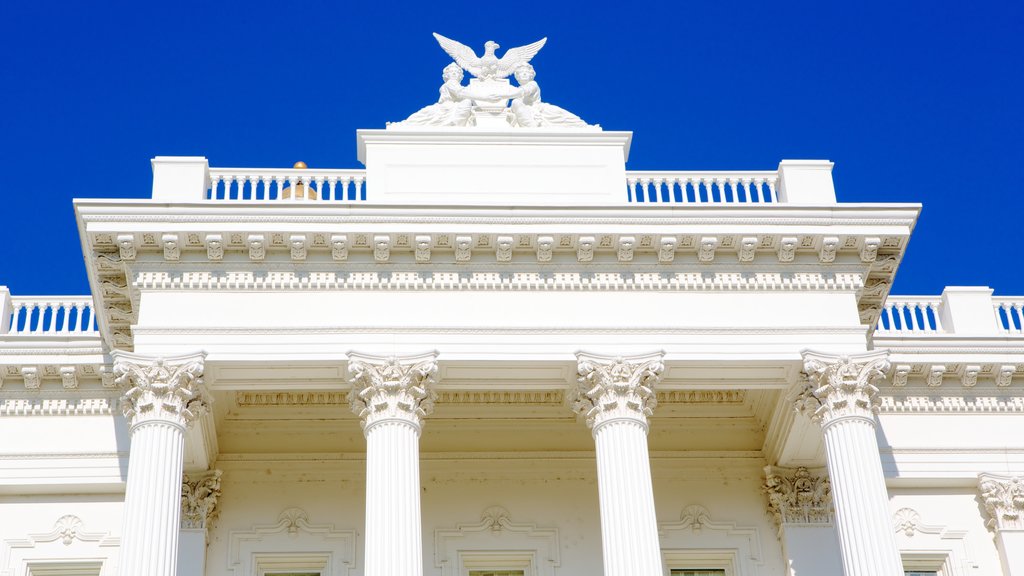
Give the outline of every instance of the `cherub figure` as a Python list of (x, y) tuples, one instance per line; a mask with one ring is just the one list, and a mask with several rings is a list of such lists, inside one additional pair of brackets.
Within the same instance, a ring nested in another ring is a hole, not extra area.
[(589, 126), (577, 116), (559, 107), (541, 101), (541, 95), (539, 86), (535, 80), (536, 73), (532, 65), (525, 63), (516, 68), (514, 76), (519, 86), (511, 105), (511, 110), (517, 125), (523, 127), (545, 127), (549, 126), (568, 127), (582, 127)]
[(437, 103), (427, 106), (416, 112), (402, 122), (395, 123), (395, 125), (438, 126), (467, 126), (471, 115), (472, 101), (466, 93), (466, 87), (461, 84), (464, 77), (463, 69), (457, 64), (451, 63), (443, 69), (442, 77), (444, 82), (439, 89), (440, 95)]

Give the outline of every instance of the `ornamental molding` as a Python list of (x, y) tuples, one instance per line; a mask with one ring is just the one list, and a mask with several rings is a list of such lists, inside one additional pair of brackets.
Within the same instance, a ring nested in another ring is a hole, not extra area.
[(889, 374), (889, 380), (892, 388), (925, 390), (943, 388), (975, 393), (981, 389), (994, 390), (1010, 388), (1016, 377), (1019, 384), (1024, 373), (1024, 364), (1004, 362), (975, 362), (969, 355), (966, 362), (947, 362), (905, 361), (895, 362)]
[(534, 523), (521, 523), (513, 521), (508, 510), (499, 506), (492, 506), (483, 511), (478, 522), (457, 524), (451, 528), (439, 528), (434, 530), (434, 563), (443, 576), (458, 576), (465, 573), (462, 564), (465, 558), (495, 556), (497, 551), (509, 551), (524, 552), (532, 559), (537, 576), (554, 576), (560, 564), (560, 554), (559, 533), (557, 528), (543, 528)]
[(114, 361), (113, 374), (117, 383), (128, 389), (121, 398), (121, 405), (124, 415), (132, 427), (146, 422), (159, 421), (172, 423), (184, 427), (188, 426), (199, 416), (207, 411), (211, 399), (205, 391), (202, 380), (205, 352), (166, 358), (143, 356), (114, 350), (112, 354)]
[(855, 417), (872, 419), (881, 402), (877, 383), (884, 378), (890, 367), (889, 351), (877, 351), (854, 355), (838, 356), (809, 351), (803, 351), (805, 382), (796, 388), (792, 398), (797, 411), (806, 414), (813, 420), (825, 425), (840, 419)]
[(297, 271), (293, 269), (216, 271), (198, 270), (183, 275), (164, 270), (139, 270), (135, 276), (134, 289), (157, 290), (228, 290), (232, 291), (265, 290), (286, 291), (333, 290), (466, 290), (621, 291), (827, 291), (857, 292), (863, 284), (863, 273), (858, 271), (806, 272), (759, 271), (755, 272), (725, 271), (707, 272), (661, 269), (614, 270), (596, 266), (587, 270), (522, 268), (514, 269), (474, 264), (472, 269), (416, 269), (385, 271), (354, 265), (351, 270)]
[(664, 351), (632, 356), (606, 356), (577, 351), (577, 386), (571, 394), (572, 409), (582, 416), (588, 426), (596, 433), (600, 426), (609, 422), (625, 419), (639, 423), (646, 430), (648, 417), (652, 415), (657, 402), (654, 388), (661, 380), (664, 370)]
[(187, 473), (183, 475), (181, 491), (181, 529), (208, 529), (211, 522), (215, 519), (219, 512), (217, 505), (221, 494), (221, 479), (222, 473), (219, 469), (196, 473)]
[(498, 327), (476, 327), (442, 326), (434, 327), (412, 326), (390, 326), (385, 328), (380, 326), (290, 327), (259, 328), (249, 327), (221, 327), (196, 326), (192, 327), (152, 327), (135, 329), (136, 334), (153, 335), (184, 334), (272, 335), (341, 334), (387, 334), (400, 333), (423, 334), (499, 334), (506, 335), (559, 334), (575, 335), (580, 334), (611, 334), (708, 335), (753, 334), (757, 335), (796, 334), (865, 335), (865, 327), (804, 326), (796, 327), (751, 327), (747, 328), (731, 327), (648, 327), (640, 328), (620, 327), (554, 328), (547, 326), (508, 328)]
[[(0, 390), (11, 390), (10, 385), (17, 381), (21, 382), (26, 390), (32, 393), (50, 392), (59, 388), (70, 398), (76, 397), (76, 393), (93, 394), (103, 389), (113, 390), (119, 388), (113, 377), (110, 365), (97, 363), (81, 363), (63, 362), (40, 364), (32, 363), (0, 364)], [(53, 356), (61, 355), (59, 351), (54, 351)]]
[(900, 550), (905, 552), (905, 560), (912, 560), (916, 554), (937, 560), (933, 566), (939, 569), (940, 574), (952, 576), (969, 576), (972, 572), (969, 568), (977, 566), (971, 559), (971, 549), (967, 542), (968, 530), (952, 529), (946, 526), (924, 524), (920, 514), (913, 508), (905, 507), (897, 510), (893, 515), (893, 525)]
[(764, 562), (758, 528), (751, 526), (744, 526), (733, 523), (713, 520), (711, 513), (705, 506), (693, 504), (683, 508), (678, 521), (658, 524), (660, 545), (663, 555), (669, 557), (697, 549), (708, 550), (735, 550), (733, 560), (737, 575), (759, 574)]
[(115, 409), (117, 402), (115, 398), (35, 398), (31, 399), (21, 398), (6, 398), (0, 400), (0, 416), (107, 416), (115, 414)]
[(238, 391), (235, 395), (235, 404), (242, 407), (279, 406), (339, 406), (348, 404), (348, 396), (346, 392), (324, 391), (280, 392)]
[(816, 470), (812, 473), (807, 467), (788, 469), (768, 466), (764, 468), (765, 480), (762, 490), (768, 497), (768, 511), (772, 516), (776, 524), (780, 528), (787, 524), (801, 524), (830, 525), (833, 517), (833, 506), (830, 482), (824, 470)]
[(353, 411), (361, 420), (361, 425), (367, 434), (376, 423), (390, 421), (401, 421), (413, 426), (418, 432), (422, 425), (422, 419), (431, 413), (436, 395), (433, 389), (438, 369), (436, 360), (438, 352), (432, 352), (410, 356), (392, 357), (368, 355), (354, 352), (348, 352), (348, 364), (349, 382), (352, 387), (348, 397)]
[(1024, 476), (1011, 476), (983, 473), (978, 476), (978, 483), (981, 503), (988, 516), (987, 526), (995, 532), (1000, 532), (1004, 530), (1024, 530)]
[(967, 413), (971, 414), (1024, 413), (1024, 397), (1018, 396), (972, 396), (968, 397), (954, 396), (941, 396), (937, 397), (923, 396), (888, 396), (882, 395), (878, 413), (885, 414), (902, 414), (911, 413), (946, 414)]
[(2, 566), (9, 566), (9, 558), (11, 554), (11, 549), (18, 548), (35, 548), (40, 544), (58, 542), (64, 546), (70, 546), (77, 541), (97, 543), (100, 547), (116, 547), (120, 545), (120, 538), (109, 536), (109, 532), (90, 532), (83, 529), (84, 523), (77, 515), (68, 514), (56, 519), (51, 532), (30, 534), (24, 539), (10, 539), (3, 541), (6, 545)]
[(351, 530), (336, 530), (333, 524), (315, 524), (310, 522), (308, 513), (301, 508), (294, 507), (283, 510), (278, 516), (276, 523), (254, 524), (248, 530), (232, 531), (228, 534), (228, 552), (227, 565), (228, 573), (235, 576), (249, 576), (257, 573), (260, 562), (268, 560), (267, 556), (275, 556), (266, 551), (287, 550), (291, 556), (297, 556), (314, 554), (323, 561), (323, 576), (352, 576), (356, 569), (356, 532)]

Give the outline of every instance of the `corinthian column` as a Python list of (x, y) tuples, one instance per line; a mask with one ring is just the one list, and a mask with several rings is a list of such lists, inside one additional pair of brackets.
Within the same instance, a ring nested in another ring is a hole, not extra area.
[(184, 442), (186, 427), (208, 406), (201, 378), (205, 353), (166, 358), (155, 358), (115, 351), (113, 370), (117, 383), (129, 388), (121, 399), (122, 410), (128, 422), (131, 445), (124, 508), (119, 575), (124, 576), (176, 576), (177, 566)]
[(578, 385), (574, 409), (585, 417), (595, 439), (602, 534), (604, 574), (608, 576), (661, 576), (662, 566), (647, 444), (648, 420), (657, 402), (653, 388), (663, 373), (662, 352), (652, 354), (627, 357), (608, 357), (578, 352)]
[(367, 445), (365, 576), (422, 576), (423, 570), (419, 461), (419, 439), (424, 418), (432, 411), (434, 394), (430, 389), (436, 375), (436, 352), (416, 356), (396, 357), (383, 357), (349, 353), (348, 370), (352, 387), (349, 398), (353, 411), (360, 417)]
[(874, 383), (883, 377), (889, 366), (887, 351), (848, 356), (834, 356), (805, 351), (803, 355), (807, 384), (797, 394), (795, 407), (822, 425), (841, 555), (846, 576), (902, 576), (903, 569), (897, 546), (875, 432), (875, 414), (878, 408), (878, 389)]
[(1008, 476), (983, 473), (979, 475), (979, 489), (982, 502), (989, 517), (987, 524), (995, 533), (1004, 576), (1024, 576), (1024, 476)]

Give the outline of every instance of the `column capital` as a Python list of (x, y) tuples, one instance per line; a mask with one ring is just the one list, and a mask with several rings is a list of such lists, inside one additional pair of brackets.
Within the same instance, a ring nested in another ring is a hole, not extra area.
[(365, 433), (375, 424), (384, 421), (400, 420), (408, 423), (418, 430), (422, 427), (422, 419), (432, 412), (435, 394), (431, 388), (436, 379), (438, 353), (434, 351), (425, 354), (406, 356), (375, 356), (351, 352), (347, 353), (349, 380), (352, 387), (348, 397), (353, 411), (359, 416)]
[(183, 475), (181, 491), (181, 529), (206, 529), (211, 521), (215, 518), (218, 512), (217, 506), (221, 491), (221, 479), (222, 473), (219, 469), (195, 473), (187, 473)]
[(768, 512), (773, 516), (776, 523), (780, 528), (785, 524), (828, 524), (832, 522), (833, 508), (830, 481), (826, 474), (813, 473), (806, 467), (790, 469), (766, 466), (763, 491), (768, 497)]
[(979, 490), (982, 502), (989, 517), (986, 525), (995, 532), (1010, 530), (1024, 530), (1024, 476), (1012, 476), (983, 473), (979, 475)]
[(890, 366), (888, 351), (878, 351), (852, 355), (832, 355), (806, 350), (802, 352), (803, 358), (803, 371), (806, 376), (806, 381), (793, 398), (797, 411), (808, 414), (812, 420), (821, 422), (823, 426), (840, 419), (849, 418), (860, 418), (871, 420), (878, 409), (880, 401), (875, 383), (884, 377)]
[(131, 427), (154, 421), (168, 422), (186, 427), (207, 410), (210, 400), (203, 386), (202, 376), (204, 368), (205, 352), (201, 352), (173, 357), (157, 357), (114, 351), (112, 355), (114, 360), (113, 373), (117, 384), (127, 387), (127, 391), (120, 399), (122, 410)]
[(589, 427), (594, 430), (606, 422), (622, 419), (634, 420), (647, 428), (647, 418), (652, 415), (656, 402), (654, 388), (661, 379), (664, 371), (663, 351), (653, 353), (623, 357), (597, 355), (584, 352), (577, 352), (577, 386), (573, 407), (576, 412), (584, 416)]

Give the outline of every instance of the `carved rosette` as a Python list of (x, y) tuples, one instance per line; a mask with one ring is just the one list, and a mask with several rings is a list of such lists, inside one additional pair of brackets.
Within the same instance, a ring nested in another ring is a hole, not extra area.
[(657, 403), (654, 388), (661, 379), (664, 369), (663, 358), (664, 352), (624, 357), (605, 356), (579, 352), (577, 356), (578, 364), (578, 383), (572, 408), (584, 417), (589, 427), (594, 430), (602, 424), (619, 419), (626, 419), (638, 422), (646, 429), (647, 421)]
[(979, 475), (979, 486), (980, 496), (984, 507), (989, 516), (987, 526), (997, 532), (1004, 530), (1024, 530), (1024, 476), (1003, 476), (983, 473)]
[(114, 350), (113, 372), (116, 383), (128, 389), (120, 401), (123, 412), (131, 427), (151, 421), (163, 421), (186, 427), (207, 410), (210, 401), (202, 384), (202, 378), (205, 354), (201, 352), (195, 354), (164, 358), (142, 356)]
[(846, 356), (827, 355), (805, 350), (803, 354), (806, 383), (798, 390), (793, 399), (797, 410), (826, 425), (836, 420), (849, 417), (871, 419), (878, 410), (880, 403), (879, 390), (875, 383), (884, 377), (890, 367), (887, 351), (871, 352), (863, 354)]
[(212, 470), (196, 474), (185, 474), (182, 481), (181, 496), (181, 529), (205, 529), (218, 513), (217, 505), (221, 492), (221, 480), (222, 472), (218, 470)]
[(407, 422), (419, 431), (422, 424), (422, 419), (431, 413), (436, 395), (431, 388), (436, 379), (437, 367), (437, 351), (414, 356), (392, 357), (366, 355), (349, 352), (348, 357), (349, 382), (352, 386), (348, 399), (354, 413), (361, 417), (364, 433), (379, 422), (398, 420)]
[(765, 483), (762, 491), (768, 496), (768, 511), (780, 527), (784, 524), (831, 524), (833, 508), (830, 482), (826, 475), (812, 474), (806, 467), (800, 467), (793, 470), (782, 469), (769, 466), (765, 468)]

